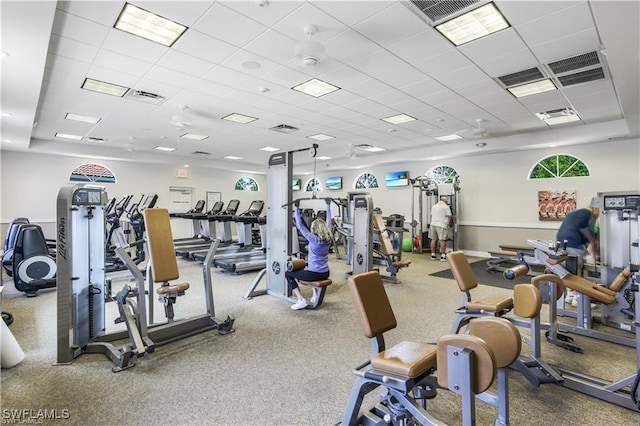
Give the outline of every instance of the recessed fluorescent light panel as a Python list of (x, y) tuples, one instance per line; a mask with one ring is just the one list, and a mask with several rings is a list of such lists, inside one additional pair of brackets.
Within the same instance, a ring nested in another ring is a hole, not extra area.
[(370, 152), (381, 152), (387, 150), (385, 149), (380, 147), (372, 146), (373, 147), (363, 148), (361, 148), (365, 151)]
[(335, 86), (315, 78), (296, 86), (292, 87), (292, 89), (315, 97), (319, 97), (328, 94), (341, 89), (339, 87)]
[(454, 44), (458, 46), (496, 32), (509, 27), (509, 24), (492, 2), (466, 13), (446, 22), (436, 26), (435, 28)]
[(312, 136), (307, 136), (307, 138), (316, 140), (320, 141), (334, 138), (336, 137), (320, 133), (319, 134), (311, 135)]
[(77, 140), (81, 140), (83, 137), (78, 135), (62, 133), (57, 133), (56, 132), (55, 137), (62, 138)]
[(223, 157), (226, 159), (233, 160), (239, 160), (243, 158), (241, 157), (235, 156), (229, 155), (231, 156), (227, 156)]
[(538, 113), (535, 115), (550, 126), (555, 125), (578, 121), (582, 120), (572, 109), (566, 108), (564, 109), (556, 110)]
[(160, 151), (171, 152), (176, 150), (176, 148), (166, 147), (161, 146), (157, 146), (152, 149), (154, 149)]
[(187, 139), (200, 141), (208, 138), (210, 136), (190, 133), (187, 133), (180, 136), (180, 137), (184, 139)]
[(441, 141), (450, 141), (460, 139), (462, 139), (462, 137), (456, 134), (451, 134), (443, 136), (439, 137), (434, 138)]
[(511, 92), (517, 98), (531, 95), (545, 92), (558, 89), (550, 79), (548, 79), (538, 81), (508, 88), (507, 90)]
[(260, 150), (268, 152), (275, 152), (280, 150), (281, 149), (269, 146), (265, 146), (258, 149)]
[(241, 114), (233, 113), (231, 114), (221, 118), (222, 119), (243, 124), (247, 124), (258, 119), (253, 117), (243, 115)]
[(333, 158), (329, 156), (328, 156), (319, 156), (315, 158), (318, 160), (328, 160)]
[(387, 122), (388, 122), (392, 124), (399, 124), (403, 123), (417, 120), (417, 119), (408, 115), (404, 114), (399, 114), (397, 115), (380, 119)]
[(129, 88), (97, 80), (86, 78), (82, 86), (80, 86), (84, 89), (106, 94), (114, 96), (122, 97), (128, 92)]
[(100, 118), (83, 115), (79, 114), (71, 113), (67, 113), (65, 117), (65, 119), (70, 120), (84, 122), (88, 123), (92, 123), (94, 124), (99, 122)]
[(172, 46), (179, 37), (183, 34), (187, 27), (140, 8), (128, 3), (126, 3), (114, 26), (116, 28), (151, 41), (159, 43), (166, 46)]

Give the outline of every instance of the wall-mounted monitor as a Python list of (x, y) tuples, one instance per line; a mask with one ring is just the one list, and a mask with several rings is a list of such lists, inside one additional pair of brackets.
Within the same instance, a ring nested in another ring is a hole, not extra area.
[(388, 187), (405, 186), (409, 186), (409, 175), (408, 171), (395, 171), (393, 172), (387, 172), (385, 176), (386, 186)]
[(338, 176), (336, 177), (328, 177), (326, 181), (326, 189), (329, 190), (338, 190), (342, 189), (342, 177)]
[(293, 178), (292, 181), (292, 190), (297, 191), (297, 190), (301, 190), (301, 179), (297, 178)]

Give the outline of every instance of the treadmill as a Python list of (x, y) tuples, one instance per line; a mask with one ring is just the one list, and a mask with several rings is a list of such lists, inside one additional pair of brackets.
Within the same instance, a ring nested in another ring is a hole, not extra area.
[(186, 245), (191, 245), (199, 243), (203, 243), (203, 241), (210, 241), (210, 238), (208, 234), (208, 229), (204, 229), (201, 225), (201, 221), (193, 217), (196, 215), (202, 214), (205, 206), (205, 200), (199, 200), (193, 208), (186, 212), (182, 213), (170, 213), (170, 218), (178, 218), (192, 220), (193, 236), (191, 237), (180, 238), (174, 239), (174, 246), (177, 248)]
[[(238, 237), (240, 248), (234, 253), (225, 254), (223, 253), (214, 256), (213, 265), (226, 271), (238, 273), (256, 270), (264, 268), (266, 264), (266, 242), (264, 238), (260, 238), (260, 246), (254, 243), (253, 231), (257, 228), (264, 229), (266, 222), (266, 217), (260, 216), (264, 207), (264, 202), (259, 200), (252, 202), (248, 210), (234, 217), (238, 231)], [(257, 242), (258, 238), (254, 240)]]
[(209, 211), (202, 213), (195, 213), (189, 214), (188, 218), (198, 222), (200, 229), (204, 228), (205, 221), (207, 224), (207, 230), (208, 228), (207, 239), (203, 238), (193, 242), (192, 244), (183, 244), (176, 247), (176, 254), (187, 258), (191, 258), (191, 254), (195, 251), (199, 250), (203, 250), (207, 251), (211, 245), (212, 241), (216, 239), (216, 230), (214, 224), (207, 219), (212, 215), (219, 214), (224, 206), (224, 201), (216, 201)]

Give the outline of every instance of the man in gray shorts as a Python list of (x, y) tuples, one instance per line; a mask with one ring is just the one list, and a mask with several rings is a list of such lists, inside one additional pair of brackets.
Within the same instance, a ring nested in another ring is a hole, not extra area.
[(436, 260), (436, 242), (440, 241), (440, 261), (446, 261), (446, 244), (448, 231), (452, 218), (452, 212), (447, 202), (448, 198), (445, 196), (441, 196), (439, 202), (434, 205), (431, 210), (430, 239), (431, 260)]

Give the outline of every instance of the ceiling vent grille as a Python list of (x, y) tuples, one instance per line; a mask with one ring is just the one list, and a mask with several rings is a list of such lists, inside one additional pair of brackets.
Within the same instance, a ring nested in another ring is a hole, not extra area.
[(536, 67), (533, 68), (509, 74), (503, 76), (497, 77), (506, 87), (523, 84), (529, 82), (535, 81), (544, 78), (544, 76), (538, 68)]
[(558, 74), (592, 66), (596, 65), (600, 63), (597, 53), (595, 51), (587, 53), (554, 62), (547, 64), (553, 73)]
[(195, 151), (191, 153), (194, 155), (208, 156), (212, 154), (207, 152), (201, 151)]
[(291, 133), (299, 130), (298, 128), (284, 124), (281, 124), (271, 128), (269, 129), (271, 130), (283, 133)]
[(450, 1), (432, 0), (411, 0), (412, 3), (426, 16), (434, 23), (447, 18), (468, 7), (477, 3), (479, 0), (455, 0)]
[(561, 84), (566, 87), (567, 86), (593, 81), (605, 78), (603, 68), (599, 67), (588, 70), (572, 74), (557, 77)]
[(166, 98), (160, 95), (140, 90), (130, 90), (123, 98), (128, 99), (157, 105), (162, 103)]

